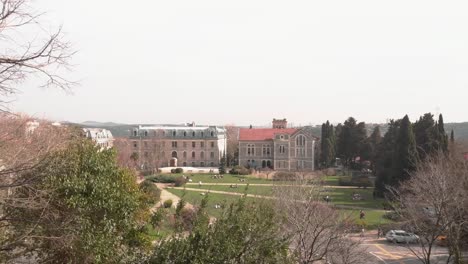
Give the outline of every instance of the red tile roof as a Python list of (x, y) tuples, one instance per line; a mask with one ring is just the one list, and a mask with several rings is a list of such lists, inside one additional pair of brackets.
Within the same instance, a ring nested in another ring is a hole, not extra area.
[(265, 129), (257, 129), (255, 128), (251, 129), (241, 128), (239, 132), (239, 140), (244, 141), (258, 141), (271, 140), (273, 139), (275, 134), (287, 134), (291, 135), (297, 131), (298, 130), (294, 128), (280, 129), (273, 129), (269, 128)]

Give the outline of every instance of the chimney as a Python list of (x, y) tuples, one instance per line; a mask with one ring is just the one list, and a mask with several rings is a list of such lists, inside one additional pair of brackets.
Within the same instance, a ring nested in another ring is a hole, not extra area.
[(288, 123), (286, 118), (282, 119), (273, 119), (273, 123), (272, 121), (273, 127), (275, 129), (283, 129), (287, 128), (287, 125)]

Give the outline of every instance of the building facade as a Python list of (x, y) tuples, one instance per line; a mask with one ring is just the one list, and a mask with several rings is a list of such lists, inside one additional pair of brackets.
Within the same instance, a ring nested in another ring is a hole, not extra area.
[(292, 128), (287, 128), (287, 119), (280, 120), (274, 119), (272, 128), (242, 128), (239, 132), (239, 164), (243, 166), (258, 169), (264, 169), (268, 168), (280, 171), (313, 171), (315, 168), (314, 164), (315, 156), (315, 145), (318, 140), (312, 133), (310, 127)]
[(196, 126), (192, 124), (177, 126), (139, 126), (131, 131), (130, 141), (133, 152), (137, 154), (138, 158), (138, 163), (141, 169), (152, 169), (164, 167), (211, 167), (216, 168), (220, 166), (222, 157), (225, 153), (227, 141), (226, 140), (226, 132), (224, 128), (213, 126)]
[(85, 137), (90, 139), (94, 141), (95, 142), (97, 146), (101, 147), (103, 149), (108, 149), (113, 147), (113, 145), (114, 139), (112, 134), (109, 130), (100, 128), (83, 128), (83, 133)]

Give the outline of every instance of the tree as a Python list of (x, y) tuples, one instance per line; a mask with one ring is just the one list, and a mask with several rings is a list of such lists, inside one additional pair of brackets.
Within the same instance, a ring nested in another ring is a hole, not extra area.
[(186, 236), (175, 236), (160, 243), (155, 250), (148, 263), (171, 263), (175, 264), (182, 263), (291, 263), (288, 259), (288, 240), (280, 235), (275, 212), (269, 204), (260, 201), (249, 203), (242, 198), (224, 209), (221, 215), (214, 223), (209, 226), (207, 217), (199, 217), (204, 215), (205, 204), (197, 214), (196, 224), (192, 231)]
[(44, 162), (28, 171), (18, 174), (18, 178), (30, 181), (29, 185), (15, 188), (5, 200), (3, 217), (8, 225), (8, 236), (2, 244), (3, 258), (14, 259), (20, 256), (27, 258), (28, 254), (32, 254), (38, 262), (69, 263), (123, 262), (134, 245), (142, 249), (150, 246), (150, 242), (143, 232), (143, 227), (149, 219), (149, 209), (144, 196), (136, 184), (135, 177), (130, 171), (117, 167), (114, 150), (101, 150), (90, 141), (83, 139), (78, 139), (70, 143), (67, 148), (49, 153)]
[(398, 185), (402, 181), (408, 179), (410, 172), (415, 169), (415, 165), (418, 160), (417, 155), (416, 144), (413, 131), (411, 121), (410, 123), (409, 118), (406, 114), (405, 116), (401, 121), (400, 126), (396, 140), (396, 149), (394, 153), (393, 160), (393, 175), (392, 179), (390, 183), (394, 186)]
[(328, 167), (334, 163), (336, 153), (335, 151), (336, 147), (335, 145), (336, 141), (333, 124), (332, 126), (327, 119), (327, 121), (327, 122), (323, 124), (322, 125), (321, 146), (320, 144), (321, 149), (320, 150), (320, 162), (322, 166)]
[(387, 186), (393, 183), (392, 179), (394, 174), (394, 158), (396, 150), (396, 143), (400, 127), (401, 120), (393, 121), (395, 120), (390, 120), (388, 130), (381, 142), (377, 147), (377, 151), (375, 160), (375, 173), (377, 177), (376, 180), (376, 188), (377, 192), (381, 197), (387, 190)]
[(418, 258), (423, 264), (430, 264), (434, 246), (437, 240), (441, 236), (446, 236), (449, 248), (449, 252), (455, 264), (462, 263), (462, 252), (463, 244), (462, 240), (463, 234), (467, 231), (468, 215), (468, 164), (456, 156), (449, 155), (441, 150), (437, 155), (430, 156), (423, 162), (418, 163), (415, 170), (410, 174), (410, 178), (397, 188), (391, 188), (392, 194), (392, 198), (397, 201), (397, 211), (408, 223), (413, 232), (417, 233), (420, 237), (419, 248), (415, 249), (410, 246), (410, 249)]
[(296, 263), (323, 263), (328, 260), (330, 263), (345, 264), (350, 264), (365, 263), (365, 252), (358, 241), (352, 241), (346, 237), (346, 231), (352, 221), (348, 216), (343, 216), (335, 209), (324, 203), (322, 199), (323, 189), (319, 182), (311, 182), (304, 179), (297, 179), (294, 183), (282, 186), (283, 185), (274, 186), (274, 191), (276, 198), (276, 208), (279, 213), (284, 236), (289, 237)]
[[(5, 111), (7, 108), (8, 97), (19, 91), (17, 85), (32, 77), (38, 78), (43, 83), (42, 87), (54, 86), (64, 89), (68, 89), (75, 84), (67, 80), (63, 76), (63, 71), (69, 69), (69, 61), (73, 53), (70, 48), (70, 44), (63, 40), (63, 35), (60, 28), (54, 32), (49, 33), (45, 30), (46, 26), (40, 20), (41, 15), (31, 11), (28, 0), (2, 0), (0, 7), (0, 41), (3, 48), (0, 54), (0, 110)], [(27, 36), (27, 32), (35, 32), (35, 35)]]
[(239, 137), (239, 128), (234, 125), (227, 125), (225, 126), (227, 139), (226, 154), (226, 166), (228, 167), (232, 167), (238, 164), (239, 148), (238, 135)]
[(348, 166), (353, 162), (355, 158), (361, 154), (362, 147), (367, 137), (366, 127), (364, 122), (357, 123), (356, 119), (350, 116), (345, 122), (343, 126), (339, 129), (340, 131), (338, 135), (338, 148), (337, 155), (343, 160), (345, 165)]

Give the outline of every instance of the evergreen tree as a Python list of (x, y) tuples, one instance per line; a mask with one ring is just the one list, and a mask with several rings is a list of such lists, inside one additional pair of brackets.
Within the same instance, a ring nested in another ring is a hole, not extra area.
[(389, 123), (389, 127), (387, 132), (377, 147), (375, 161), (375, 173), (377, 177), (376, 180), (376, 188), (377, 192), (381, 195), (386, 192), (386, 185), (390, 184), (393, 172), (393, 159), (396, 148), (395, 146), (401, 120), (396, 121), (392, 120)]
[(454, 131), (452, 128), (450, 136), (450, 141), (453, 145), (455, 141), (454, 135)]
[(439, 143), (438, 141), (439, 149), (445, 152), (449, 151), (448, 150), (448, 137), (445, 131), (443, 118), (442, 114), (439, 114), (438, 129), (438, 137)]
[(393, 161), (393, 172), (392, 179), (390, 183), (394, 186), (405, 180), (409, 178), (409, 172), (413, 170), (417, 161), (417, 156), (416, 143), (414, 134), (411, 123), (407, 115), (405, 115), (401, 122), (397, 139), (396, 140), (396, 150), (394, 154)]

